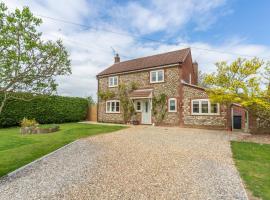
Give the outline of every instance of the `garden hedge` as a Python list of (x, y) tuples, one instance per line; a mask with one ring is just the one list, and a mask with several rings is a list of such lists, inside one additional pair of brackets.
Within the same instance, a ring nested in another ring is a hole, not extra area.
[[(88, 101), (84, 98), (74, 97), (52, 96), (40, 95), (34, 97), (30, 94), (21, 93), (19, 94), (15, 94), (19, 97), (26, 96), (32, 99), (31, 101), (27, 101), (15, 99), (9, 99), (5, 105), (0, 116), (0, 127), (7, 127), (19, 125), (20, 121), (25, 117), (31, 119), (36, 119), (40, 124), (55, 123), (74, 122), (84, 120), (86, 117), (88, 105)], [(3, 98), (3, 94), (0, 94), (0, 103)]]

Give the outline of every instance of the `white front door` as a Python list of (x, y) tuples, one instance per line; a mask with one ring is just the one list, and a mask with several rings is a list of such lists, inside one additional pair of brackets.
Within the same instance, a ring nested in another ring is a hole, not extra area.
[(151, 103), (149, 99), (145, 100), (142, 100), (142, 122), (140, 123), (145, 124), (151, 124)]

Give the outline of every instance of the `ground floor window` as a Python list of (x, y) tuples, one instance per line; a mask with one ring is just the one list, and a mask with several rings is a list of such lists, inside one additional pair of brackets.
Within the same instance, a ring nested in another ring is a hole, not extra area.
[(141, 112), (142, 108), (141, 110), (141, 101), (135, 101), (135, 108), (136, 112)]
[(217, 103), (211, 103), (209, 99), (195, 99), (197, 100), (192, 100), (191, 105), (192, 103), (192, 114), (195, 115), (212, 115), (219, 114), (219, 104)]
[(111, 101), (106, 101), (106, 113), (120, 113), (120, 101), (118, 100), (109, 100)]
[(176, 98), (170, 98), (168, 101), (168, 111), (171, 112), (176, 112), (177, 111), (177, 107), (176, 104), (177, 106), (177, 102)]

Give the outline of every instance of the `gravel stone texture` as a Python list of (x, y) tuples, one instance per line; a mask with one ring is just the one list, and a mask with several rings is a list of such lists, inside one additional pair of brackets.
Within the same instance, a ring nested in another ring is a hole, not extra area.
[(87, 138), (78, 141), (8, 177), (0, 179), (0, 199), (16, 200), (23, 199), (95, 199), (189, 199), (247, 199), (246, 193), (241, 180), (233, 162), (229, 141), (230, 137), (226, 131), (220, 131), (189, 129), (169, 127), (135, 126), (130, 128), (107, 134)]

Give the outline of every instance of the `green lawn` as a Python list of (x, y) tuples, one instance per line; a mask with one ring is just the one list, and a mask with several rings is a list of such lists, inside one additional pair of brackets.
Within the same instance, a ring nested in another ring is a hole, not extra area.
[(234, 158), (238, 169), (243, 180), (248, 188), (252, 192), (254, 196), (259, 197), (263, 199), (270, 199), (270, 144), (262, 144), (264, 145), (254, 143), (244, 142), (232, 142), (231, 144)]
[(8, 128), (0, 129), (0, 177), (34, 160), (59, 148), (79, 138), (85, 137), (93, 135), (115, 131), (124, 128), (123, 126), (112, 126), (87, 124), (71, 123), (64, 124), (60, 124), (60, 131), (52, 133), (46, 134), (20, 135), (19, 128)]

